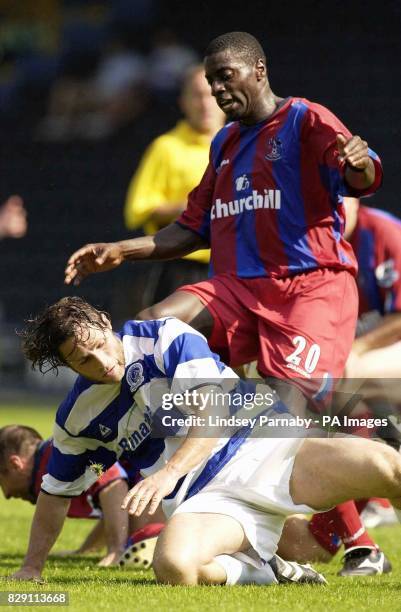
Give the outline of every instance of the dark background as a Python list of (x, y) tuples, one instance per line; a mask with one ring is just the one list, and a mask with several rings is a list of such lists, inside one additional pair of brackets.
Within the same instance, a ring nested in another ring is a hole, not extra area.
[[(23, 317), (66, 294), (79, 293), (101, 307), (113, 310), (117, 302), (124, 297), (124, 284), (135, 283), (135, 266), (127, 264), (115, 272), (90, 278), (78, 289), (63, 287), (63, 270), (68, 256), (77, 248), (87, 242), (121, 239), (129, 235), (123, 224), (122, 211), (127, 185), (146, 146), (154, 137), (172, 126), (178, 116), (174, 100), (153, 102), (141, 118), (106, 140), (93, 143), (77, 142), (53, 144), (34, 141), (33, 134), (34, 121), (43, 111), (44, 91), (27, 86), (21, 103), (12, 113), (0, 118), (0, 201), (16, 192), (24, 198), (29, 214), (29, 228), (27, 236), (19, 240), (6, 239), (0, 242), (0, 299), (3, 320), (13, 325), (21, 324)], [(270, 80), (273, 91), (280, 96), (302, 96), (327, 106), (356, 134), (360, 134), (382, 158), (386, 179), (381, 191), (369, 203), (396, 213), (401, 212), (399, 201), (400, 115), (400, 87), (401, 3), (392, 0), (355, 2), (333, 1), (275, 2), (257, 1), (239, 2), (183, 1), (173, 0), (158, 3), (154, 25), (167, 25), (200, 54), (214, 36), (232, 30), (247, 30), (259, 38), (267, 54)]]

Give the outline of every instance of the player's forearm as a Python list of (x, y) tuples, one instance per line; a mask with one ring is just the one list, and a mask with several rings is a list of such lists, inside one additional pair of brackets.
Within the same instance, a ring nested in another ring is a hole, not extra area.
[(39, 572), (42, 571), (49, 553), (62, 529), (69, 507), (70, 503), (69, 499), (44, 494), (40, 493), (38, 499), (34, 516), (32, 523), (28, 550), (23, 563), (23, 568), (33, 569)]
[(129, 240), (122, 241), (118, 243), (122, 251), (122, 256), (125, 261), (146, 260), (166, 260), (179, 258), (196, 250), (207, 246), (203, 241), (200, 236), (189, 230), (183, 228), (176, 223), (172, 223), (158, 232), (153, 236), (146, 236)]
[(362, 171), (357, 171), (347, 164), (345, 170), (345, 179), (348, 185), (357, 190), (363, 190), (368, 188), (374, 183), (375, 179), (375, 167), (373, 162), (370, 158), (367, 167)]
[(190, 427), (187, 436), (182, 444), (168, 462), (166, 467), (180, 477), (185, 475), (201, 463), (210, 456), (220, 437), (224, 436), (226, 432), (219, 426), (212, 423), (211, 417), (216, 417), (217, 413), (221, 416), (228, 416), (225, 408), (214, 406), (211, 399), (217, 388), (212, 385), (204, 387), (196, 391), (199, 395), (196, 404), (192, 404), (191, 409), (197, 419), (197, 423)]
[(125, 481), (119, 480), (112, 483), (105, 489), (100, 492), (99, 499), (102, 510), (104, 523), (104, 532), (108, 553), (123, 550), (128, 537), (128, 525), (129, 521), (127, 512), (121, 508), (122, 502), (128, 491), (128, 486)]
[(213, 449), (216, 445), (217, 440), (214, 438), (203, 438), (199, 437), (203, 432), (194, 427), (190, 431), (188, 436), (180, 447), (170, 459), (165, 466), (166, 470), (175, 475), (178, 479), (184, 476), (210, 456)]
[(356, 339), (353, 345), (353, 351), (359, 354), (362, 354), (368, 351), (384, 347), (394, 343), (401, 339), (401, 313), (393, 313), (385, 316), (379, 325), (374, 329)]

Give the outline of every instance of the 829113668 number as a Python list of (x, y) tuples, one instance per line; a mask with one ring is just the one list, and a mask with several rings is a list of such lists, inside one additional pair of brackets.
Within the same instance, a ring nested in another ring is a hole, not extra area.
[(11, 606), (15, 605), (24, 606), (31, 606), (52, 605), (65, 606), (69, 605), (69, 594), (66, 592), (55, 592), (25, 591), (27, 592), (19, 591), (0, 591), (0, 606)]

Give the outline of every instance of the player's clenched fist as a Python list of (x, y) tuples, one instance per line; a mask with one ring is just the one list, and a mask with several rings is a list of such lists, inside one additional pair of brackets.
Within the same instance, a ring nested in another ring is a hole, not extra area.
[(369, 155), (368, 143), (360, 138), (359, 136), (355, 135), (348, 139), (343, 134), (337, 134), (337, 145), (339, 156), (341, 161), (346, 161), (348, 165), (355, 169), (363, 171), (370, 165), (372, 164)]
[(78, 250), (69, 258), (65, 272), (65, 284), (70, 284), (79, 285), (84, 278), (93, 273), (107, 271), (119, 266), (123, 260), (122, 248), (119, 243), (98, 243), (86, 245)]

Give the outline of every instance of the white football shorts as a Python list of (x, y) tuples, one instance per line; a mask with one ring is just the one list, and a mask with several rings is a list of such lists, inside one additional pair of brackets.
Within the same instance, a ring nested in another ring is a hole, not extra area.
[[(172, 514), (187, 513), (213, 513), (227, 515), (237, 520), (242, 526), (252, 548), (246, 555), (246, 561), (257, 567), (261, 566), (273, 556), (277, 548), (286, 516), (296, 513), (313, 513), (313, 509), (305, 505), (296, 505), (292, 500), (289, 489), (292, 470), (297, 452), (304, 442), (304, 438), (271, 438), (255, 439), (250, 438), (245, 441), (230, 460), (201, 491), (181, 503)], [(238, 553), (244, 561), (244, 553)]]

